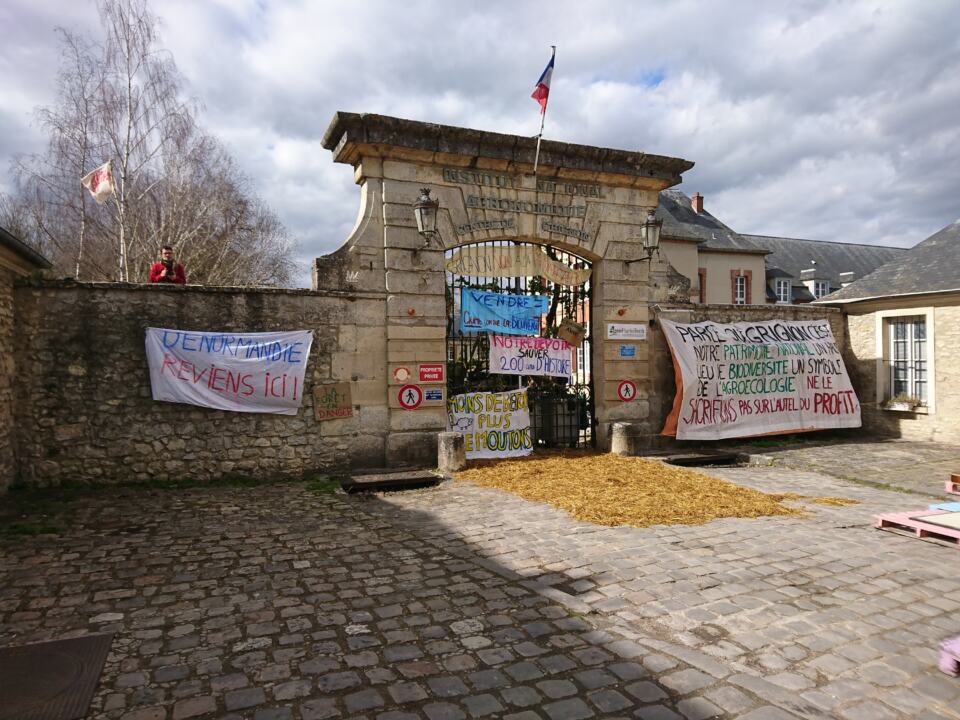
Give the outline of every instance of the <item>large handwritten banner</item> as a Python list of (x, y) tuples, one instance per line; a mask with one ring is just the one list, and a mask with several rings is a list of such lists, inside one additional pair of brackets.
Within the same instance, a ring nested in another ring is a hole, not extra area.
[(561, 262), (551, 259), (540, 247), (511, 245), (501, 247), (479, 246), (466, 246), (455, 252), (445, 263), (446, 270), (457, 275), (488, 277), (507, 277), (540, 276), (548, 279), (555, 283), (568, 286), (582, 285), (591, 276), (591, 268), (573, 268)]
[(465, 333), (476, 332), (493, 332), (512, 335), (538, 335), (540, 331), (540, 316), (548, 310), (550, 300), (548, 296), (532, 295), (521, 295), (487, 292), (463, 287), (461, 291), (461, 331)]
[(683, 324), (660, 320), (672, 353), (677, 379), (677, 394), (663, 433), (682, 439), (702, 440), (861, 426), (860, 406), (827, 320), (719, 324), (710, 322)]
[(571, 347), (564, 339), (552, 338), (509, 337), (489, 335), (489, 373), (496, 374), (529, 375), (567, 377), (571, 376)]
[(147, 328), (146, 344), (153, 400), (191, 404), (230, 411), (295, 415), (301, 405), (305, 369), (312, 342), (312, 331), (302, 331), (258, 333), (216, 333)]
[(533, 447), (526, 389), (500, 393), (479, 392), (458, 395), (448, 398), (448, 429), (462, 434), (465, 439), (466, 458), (493, 458), (529, 455)]

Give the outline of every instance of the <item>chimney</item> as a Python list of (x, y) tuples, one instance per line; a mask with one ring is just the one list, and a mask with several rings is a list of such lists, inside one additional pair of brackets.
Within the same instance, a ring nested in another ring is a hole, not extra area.
[(841, 287), (845, 287), (855, 281), (856, 277), (854, 272), (843, 272), (839, 273), (839, 279)]
[(703, 196), (698, 192), (696, 192), (691, 199), (691, 206), (694, 212), (700, 215), (703, 211)]

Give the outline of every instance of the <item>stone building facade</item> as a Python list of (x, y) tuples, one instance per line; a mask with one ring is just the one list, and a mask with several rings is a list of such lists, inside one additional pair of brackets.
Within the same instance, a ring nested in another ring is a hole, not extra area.
[(919, 440), (960, 443), (960, 267), (960, 220), (938, 231), (898, 257), (819, 302), (842, 309), (847, 319), (849, 340), (847, 363), (864, 407), (864, 425), (872, 433)]
[[(871, 433), (914, 440), (960, 443), (960, 346), (960, 293), (936, 297), (902, 298), (852, 304), (844, 307), (849, 339), (846, 362), (855, 386), (859, 390), (863, 407), (864, 426)], [(928, 391), (924, 405), (901, 411), (886, 406), (892, 396), (890, 347), (892, 326), (898, 319), (921, 319), (925, 322), (928, 350)]]
[(16, 446), (15, 429), (16, 425), (14, 391), (18, 383), (17, 368), (14, 351), (18, 342), (15, 332), (15, 310), (14, 287), (16, 281), (36, 271), (50, 268), (49, 261), (25, 245), (4, 229), (0, 227), (0, 493), (4, 492), (17, 478)]

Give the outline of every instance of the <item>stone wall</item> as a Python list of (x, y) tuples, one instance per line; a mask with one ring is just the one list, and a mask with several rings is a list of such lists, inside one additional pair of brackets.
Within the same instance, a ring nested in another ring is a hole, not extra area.
[(6, 490), (15, 479), (14, 431), (13, 396), (12, 386), (14, 374), (14, 298), (13, 291), (14, 275), (12, 271), (0, 265), (0, 493)]
[[(300, 475), (353, 465), (381, 466), (388, 432), (385, 376), (384, 299), (379, 294), (159, 286), (94, 283), (50, 282), (16, 287), (16, 436), (20, 481), (34, 485), (181, 478), (208, 479), (231, 475), (265, 478)], [(309, 329), (315, 334), (306, 372), (303, 405), (296, 416), (234, 413), (152, 400), (144, 346), (144, 329), (149, 326), (193, 330), (245, 332)], [(351, 380), (355, 417), (315, 422), (311, 388), (319, 382)], [(0, 347), (9, 348), (10, 297), (0, 294)], [(9, 454), (2, 430), (8, 419), (0, 414), (0, 450)], [(0, 401), (9, 396), (8, 383), (0, 372)], [(0, 371), (7, 370), (9, 354), (5, 353)], [(1, 402), (5, 414), (11, 403)]]
[[(849, 339), (845, 360), (863, 407), (864, 427), (873, 434), (915, 440), (960, 443), (960, 326), (960, 293), (953, 296), (898, 298), (870, 303), (854, 303), (845, 308)], [(883, 403), (889, 396), (889, 363), (884, 360), (884, 349), (888, 347), (888, 338), (882, 338), (884, 322), (895, 316), (925, 316), (927, 320), (929, 377), (932, 381), (931, 397), (927, 408), (918, 408), (916, 412), (903, 412), (884, 409)], [(880, 343), (877, 338), (878, 330), (881, 334)]]
[[(253, 290), (52, 282), (16, 288), (15, 421), (20, 481), (37, 485), (179, 478), (209, 479), (232, 475), (265, 478), (300, 475), (355, 466), (379, 466), (399, 463), (396, 445), (421, 437), (420, 447), (408, 459), (432, 463), (436, 439), (434, 425), (442, 425), (443, 408), (401, 414), (391, 407), (396, 389), (390, 385), (388, 368), (392, 362), (416, 363), (420, 353), (437, 354), (444, 341), (440, 313), (403, 313), (403, 323), (389, 322), (387, 293)], [(150, 326), (194, 330), (248, 332), (302, 329), (314, 330), (314, 341), (307, 367), (303, 406), (296, 416), (232, 413), (152, 400), (144, 348), (144, 329)], [(622, 405), (633, 413), (622, 419), (640, 423), (652, 437), (658, 433), (674, 399), (673, 367), (662, 332), (654, 324), (645, 343), (639, 343), (640, 367), (633, 369), (640, 393), (635, 403), (622, 404), (606, 396), (610, 411), (597, 433), (601, 449), (609, 446), (609, 429)], [(847, 337), (840, 311), (824, 307), (794, 306), (669, 305), (665, 303), (614, 317), (636, 322), (660, 316), (683, 322), (829, 318), (839, 345)], [(315, 383), (351, 381), (354, 418), (315, 422), (311, 389)], [(14, 346), (10, 292), (0, 300), (0, 340)], [(672, 282), (668, 273), (650, 273), (651, 292), (666, 296)], [(613, 356), (598, 342), (594, 367), (608, 369)], [(9, 391), (10, 362), (0, 377), (0, 393)], [(11, 457), (9, 437), (2, 450)], [(600, 380), (597, 392), (610, 390)], [(9, 430), (11, 419), (0, 416)]]

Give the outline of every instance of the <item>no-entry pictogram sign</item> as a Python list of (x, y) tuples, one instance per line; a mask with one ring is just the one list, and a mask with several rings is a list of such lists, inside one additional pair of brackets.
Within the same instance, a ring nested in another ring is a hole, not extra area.
[(628, 402), (633, 401), (637, 396), (637, 385), (631, 380), (624, 380), (619, 383), (617, 390), (617, 394), (621, 401)]
[(405, 409), (415, 409), (420, 406), (423, 399), (423, 394), (421, 388), (416, 385), (406, 385), (401, 387), (398, 393), (398, 403)]

